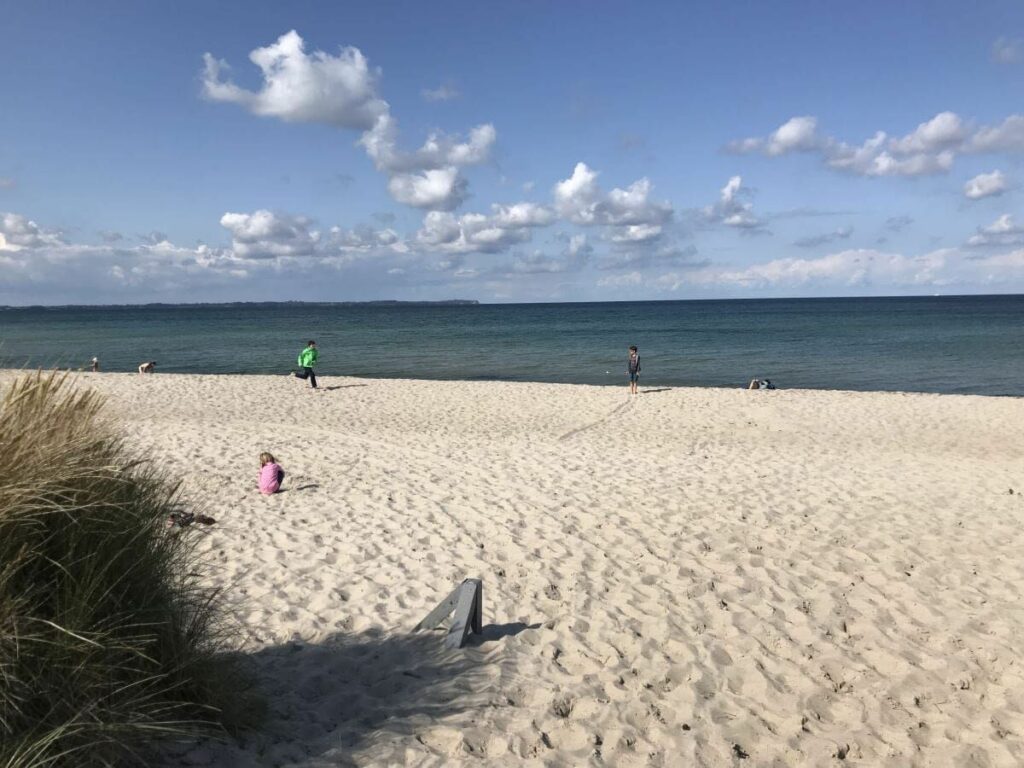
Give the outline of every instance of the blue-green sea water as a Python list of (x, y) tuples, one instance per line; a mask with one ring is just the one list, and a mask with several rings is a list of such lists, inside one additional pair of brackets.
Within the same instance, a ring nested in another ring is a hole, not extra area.
[(270, 304), (110, 307), (8, 308), (0, 310), (0, 367), (86, 367), (94, 354), (105, 371), (133, 371), (142, 360), (157, 360), (159, 372), (269, 374), (288, 372), (307, 339), (315, 338), (321, 351), (317, 375), (624, 384), (627, 347), (634, 343), (641, 349), (643, 386), (743, 386), (753, 377), (771, 378), (779, 387), (1024, 395), (1024, 295), (994, 296), (700, 301), (442, 306), (394, 305)]

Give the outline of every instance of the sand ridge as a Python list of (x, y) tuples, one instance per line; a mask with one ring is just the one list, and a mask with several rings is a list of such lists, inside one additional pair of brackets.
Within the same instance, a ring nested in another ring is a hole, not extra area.
[[(1024, 399), (891, 393), (654, 388), (631, 399), (626, 387), (324, 378), (321, 393), (285, 377), (80, 374), (79, 381), (102, 390), (132, 438), (185, 480), (185, 494), (219, 520), (199, 544), (220, 566), (215, 578), (232, 598), (251, 662), (271, 696), (267, 728), (235, 745), (202, 745), (178, 756), (182, 762), (228, 765), (768, 765), (1007, 766), (1024, 764), (1023, 607)], [(444, 652), (438, 634), (408, 632), (453, 585), (468, 575), (484, 579), (485, 634), (463, 651)], [(271, 450), (288, 472), (286, 492), (266, 499), (255, 491), (257, 454)]]

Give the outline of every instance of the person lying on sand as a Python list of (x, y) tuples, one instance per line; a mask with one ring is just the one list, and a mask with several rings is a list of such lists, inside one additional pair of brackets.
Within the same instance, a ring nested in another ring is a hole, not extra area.
[(138, 370), (139, 374), (152, 373), (155, 371), (156, 361), (149, 361), (143, 363), (139, 365)]

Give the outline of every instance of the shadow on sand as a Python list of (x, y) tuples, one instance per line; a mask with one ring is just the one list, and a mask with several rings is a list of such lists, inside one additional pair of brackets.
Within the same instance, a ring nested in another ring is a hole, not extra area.
[(672, 388), (668, 387), (664, 387), (662, 388), (639, 390), (639, 394), (650, 394), (668, 391), (671, 391)]
[(502, 647), (495, 642), (541, 625), (518, 623), (485, 626), (482, 635), (472, 636), (463, 650), (444, 649), (444, 629), (391, 636), (375, 630), (355, 634), (337, 633), (313, 644), (297, 640), (239, 656), (241, 665), (267, 706), (264, 720), (254, 731), (241, 735), (236, 743), (190, 743), (161, 751), (154, 764), (175, 765), (190, 761), (188, 754), (197, 750), (210, 757), (214, 765), (235, 768), (256, 765), (391, 765), (425, 760), (443, 764), (442, 752), (430, 746), (430, 731), (466, 712), (488, 706), (495, 693), (487, 689), (498, 673), (489, 663), (491, 655)]
[(323, 391), (332, 391), (346, 388), (365, 387), (370, 386), (367, 384), (349, 384), (347, 385), (337, 385), (322, 387)]

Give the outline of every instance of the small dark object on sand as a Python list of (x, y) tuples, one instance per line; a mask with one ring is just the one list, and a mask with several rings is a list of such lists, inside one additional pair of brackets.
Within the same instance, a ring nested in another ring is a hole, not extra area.
[(201, 514), (197, 515), (190, 512), (173, 512), (170, 516), (169, 524), (172, 526), (186, 527), (190, 526), (193, 522), (199, 523), (205, 525), (213, 525), (216, 521), (212, 518)]

